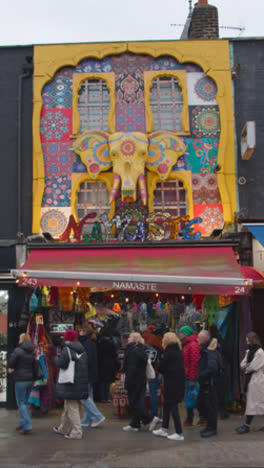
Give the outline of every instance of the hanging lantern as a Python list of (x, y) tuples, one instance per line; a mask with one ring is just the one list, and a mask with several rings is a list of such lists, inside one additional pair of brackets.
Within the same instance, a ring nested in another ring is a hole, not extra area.
[(113, 307), (112, 308), (113, 312), (117, 313), (118, 314), (122, 313), (121, 312), (121, 308), (119, 304), (118, 303), (114, 303)]

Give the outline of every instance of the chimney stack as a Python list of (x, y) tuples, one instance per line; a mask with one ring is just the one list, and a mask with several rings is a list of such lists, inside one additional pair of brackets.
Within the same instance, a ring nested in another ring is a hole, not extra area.
[(218, 11), (216, 7), (208, 4), (208, 0), (198, 0), (193, 10), (190, 24), (188, 32), (188, 39), (218, 39), (219, 37)]

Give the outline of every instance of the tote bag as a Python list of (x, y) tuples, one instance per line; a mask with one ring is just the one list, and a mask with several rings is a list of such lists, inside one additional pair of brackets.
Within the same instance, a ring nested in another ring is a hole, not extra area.
[(67, 350), (69, 358), (69, 363), (67, 369), (61, 369), (59, 370), (58, 383), (61, 384), (70, 383), (74, 383), (75, 369), (75, 360), (74, 362), (71, 358), (71, 354), (69, 349), (67, 346)]
[(156, 374), (155, 375), (155, 371), (151, 363), (151, 361), (148, 357), (146, 368), (146, 376), (147, 380), (151, 380), (155, 378)]

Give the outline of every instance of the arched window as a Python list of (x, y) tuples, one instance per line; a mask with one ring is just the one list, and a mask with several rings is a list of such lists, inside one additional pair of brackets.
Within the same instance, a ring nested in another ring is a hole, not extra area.
[[(186, 191), (182, 182), (177, 179), (169, 179), (157, 183), (154, 191), (153, 210), (155, 212), (169, 212), (174, 219), (179, 217), (186, 216), (188, 211), (188, 208), (186, 196)], [(183, 230), (185, 223), (181, 223), (179, 226), (179, 233)]]
[(109, 91), (106, 83), (104, 80), (91, 78), (82, 82), (78, 94), (78, 110), (80, 118), (80, 129), (79, 133), (82, 133), (86, 131), (97, 130), (109, 131), (108, 124), (108, 118), (110, 107), (110, 102)]
[(150, 90), (150, 105), (153, 116), (153, 126), (152, 131), (164, 130), (175, 131), (181, 131), (183, 130), (181, 118), (183, 107), (183, 99), (182, 90), (176, 78), (172, 76), (162, 76), (152, 80), (152, 86)]
[[(99, 180), (95, 181), (90, 180), (86, 180), (81, 183), (79, 189), (77, 193), (76, 212), (77, 212), (78, 221), (82, 220), (88, 213), (95, 212), (97, 213), (97, 220), (101, 214), (106, 213), (108, 214), (110, 210), (109, 199), (109, 193), (106, 186), (104, 182)], [(83, 232), (89, 231), (89, 227), (84, 227)], [(95, 220), (92, 219), (91, 218), (91, 226)]]

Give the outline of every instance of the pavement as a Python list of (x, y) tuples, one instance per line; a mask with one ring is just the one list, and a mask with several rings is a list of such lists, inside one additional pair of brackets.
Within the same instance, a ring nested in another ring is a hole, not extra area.
[[(84, 435), (82, 440), (68, 440), (52, 432), (52, 427), (57, 424), (62, 410), (55, 410), (40, 418), (32, 418), (33, 430), (30, 435), (22, 436), (15, 429), (18, 422), (18, 414), (16, 410), (0, 409), (0, 468), (138, 468), (167, 468), (176, 467), (219, 468), (248, 467), (255, 468), (264, 467), (264, 433), (259, 430), (264, 424), (264, 417), (258, 417), (253, 421), (251, 433), (244, 435), (239, 435), (235, 432), (235, 428), (243, 423), (243, 417), (232, 414), (228, 420), (219, 421), (218, 436), (203, 440), (200, 436), (200, 428), (196, 427), (184, 431), (185, 440), (178, 442), (156, 437), (148, 431), (147, 427), (136, 433), (124, 432), (121, 427), (128, 423), (128, 419), (118, 419), (114, 413), (111, 402), (97, 405), (106, 418), (105, 422), (96, 428), (84, 428)], [(181, 408), (182, 420), (184, 416), (184, 408)], [(174, 432), (171, 421), (171, 432)]]

